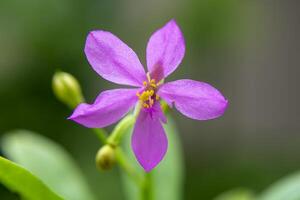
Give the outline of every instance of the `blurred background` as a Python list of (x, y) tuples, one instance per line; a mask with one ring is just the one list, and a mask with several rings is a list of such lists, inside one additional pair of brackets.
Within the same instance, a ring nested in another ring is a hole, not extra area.
[[(60, 69), (76, 76), (82, 84), (83, 91), (88, 102), (92, 102), (98, 93), (105, 89), (115, 87), (98, 76), (89, 65), (83, 52), (86, 36), (90, 30), (99, 29), (107, 30), (117, 35), (138, 53), (141, 63), (145, 63), (145, 50), (148, 39), (153, 32), (174, 17), (182, 28), (186, 41), (186, 55), (182, 64), (168, 79), (188, 78), (208, 82), (220, 90), (229, 99), (230, 105), (224, 116), (216, 120), (200, 122), (188, 119), (175, 111), (173, 113), (178, 125), (184, 150), (186, 171), (185, 186), (185, 199), (211, 199), (219, 193), (235, 187), (247, 187), (258, 193), (280, 177), (300, 169), (300, 125), (299, 121), (300, 107), (296, 104), (300, 101), (299, 87), (300, 19), (300, 1), (286, 0), (157, 0), (150, 1), (144, 0), (87, 0), (83, 1), (75, 0), (0, 0), (0, 135), (14, 129), (29, 129), (49, 137), (65, 147), (73, 156), (85, 173), (92, 188), (103, 199), (123, 199), (117, 169), (107, 173), (99, 173), (94, 166), (94, 157), (99, 145), (96, 137), (87, 130), (65, 119), (72, 112), (54, 98), (51, 88), (51, 79), (56, 69)], [(0, 185), (0, 196), (4, 199), (13, 199), (17, 197)]]

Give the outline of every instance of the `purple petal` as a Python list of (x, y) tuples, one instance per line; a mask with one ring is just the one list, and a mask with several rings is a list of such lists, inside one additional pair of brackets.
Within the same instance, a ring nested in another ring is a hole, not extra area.
[(72, 115), (68, 118), (86, 127), (91, 128), (101, 128), (109, 125), (114, 123), (124, 116), (135, 104), (138, 100), (136, 95), (137, 89), (115, 89), (113, 90), (108, 90), (103, 92), (98, 96), (93, 104), (89, 104), (83, 103), (79, 105), (74, 111)]
[(142, 86), (143, 81), (147, 80), (144, 69), (137, 56), (134, 51), (123, 42), (117, 37), (110, 32), (102, 31), (92, 31), (88, 36), (86, 42), (85, 49), (85, 53), (90, 64), (95, 71), (101, 76), (105, 79), (115, 83), (134, 86)]
[(184, 56), (185, 50), (185, 44), (183, 35), (180, 29), (174, 20), (172, 20), (165, 25), (165, 26), (158, 30), (151, 36), (149, 41), (147, 45), (146, 58), (147, 56), (147, 66), (152, 78), (156, 79), (158, 81), (172, 73), (177, 67), (181, 62)]
[(160, 122), (167, 123), (167, 119), (162, 110), (161, 106), (159, 102), (158, 102), (154, 104), (150, 111), (150, 115), (158, 118), (162, 121)]
[(174, 103), (176, 108), (183, 114), (193, 119), (202, 120), (206, 120), (216, 118), (222, 115), (226, 109), (228, 102), (219, 91), (210, 85), (206, 83), (190, 80), (179, 80), (172, 82), (167, 83), (161, 86), (158, 92), (159, 96), (162, 98), (170, 105)]
[(137, 159), (140, 164), (144, 169), (147, 172), (151, 171), (155, 167), (156, 167), (163, 158), (167, 150), (168, 144), (167, 138), (163, 128), (160, 121), (159, 116), (158, 117), (154, 111), (152, 114), (151, 110), (142, 109), (136, 121), (133, 133), (131, 142), (132, 148)]

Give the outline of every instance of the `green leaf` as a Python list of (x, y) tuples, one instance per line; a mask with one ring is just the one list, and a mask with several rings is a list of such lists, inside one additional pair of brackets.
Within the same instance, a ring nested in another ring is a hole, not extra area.
[[(169, 199), (174, 200), (179, 200), (183, 198), (183, 182), (184, 174), (183, 157), (180, 139), (174, 122), (170, 116), (168, 116), (168, 123), (164, 127), (166, 133), (168, 137), (169, 144), (167, 153), (163, 161), (151, 172), (153, 180), (152, 186), (154, 191), (154, 200), (165, 200)], [(138, 200), (141, 196), (139, 189), (126, 174), (122, 174), (123, 182), (123, 186), (125, 189), (125, 194), (128, 200)], [(145, 174), (141, 167), (139, 165), (135, 158), (131, 149), (130, 141), (132, 132), (132, 130), (125, 134), (124, 143), (124, 149), (131, 162), (136, 170), (141, 174)]]
[(26, 130), (17, 130), (19, 131), (14, 131), (7, 134), (2, 138), (1, 143), (4, 154), (10, 159), (20, 164), (37, 176), (54, 191), (65, 199), (76, 200), (91, 200), (95, 199), (90, 190), (86, 182), (82, 173), (70, 155), (61, 146), (42, 136)]
[(266, 190), (263, 192), (259, 199), (262, 200), (299, 200), (300, 198), (300, 171), (296, 173), (288, 176), (280, 180), (272, 185)]
[(0, 182), (12, 191), (17, 193), (21, 195), (23, 199), (34, 200), (62, 200), (62, 198), (57, 195), (50, 189), (40, 180), (35, 176), (31, 173), (22, 167), (0, 156)]
[(215, 200), (254, 200), (255, 198), (253, 192), (247, 189), (246, 189), (238, 188), (240, 189), (236, 189), (224, 192), (214, 199)]

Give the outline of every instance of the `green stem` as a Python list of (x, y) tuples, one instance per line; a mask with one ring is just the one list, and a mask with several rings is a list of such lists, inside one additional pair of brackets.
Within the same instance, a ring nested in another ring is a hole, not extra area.
[(133, 115), (129, 115), (123, 118), (115, 127), (113, 131), (108, 138), (105, 129), (92, 129), (96, 134), (96, 135), (101, 142), (101, 143), (105, 144), (109, 144), (113, 146), (115, 148), (116, 152), (116, 160), (119, 165), (121, 168), (128, 176), (130, 178), (135, 182), (138, 187), (140, 187), (141, 193), (141, 200), (153, 200), (154, 196), (153, 191), (153, 182), (151, 173), (145, 173), (145, 177), (141, 177), (135, 170), (132, 166), (128, 161), (128, 159), (119, 145), (120, 142), (123, 135), (127, 130), (130, 126), (131, 127), (135, 120), (138, 112), (139, 112), (139, 108)]
[(142, 185), (143, 181), (142, 177), (140, 176), (139, 175), (130, 164), (124, 153), (120, 147), (117, 147), (116, 150), (116, 158), (120, 166), (133, 181), (138, 185)]
[(107, 140), (107, 143), (113, 146), (118, 146), (124, 134), (125, 133), (126, 133), (128, 129), (132, 126), (135, 121), (135, 119), (133, 115), (128, 115), (122, 119), (115, 127), (111, 134), (110, 135)]
[(153, 184), (153, 178), (151, 173), (149, 172), (150, 173), (145, 173), (144, 182), (143, 186), (142, 184), (141, 193), (142, 191), (141, 196), (141, 200), (152, 200), (154, 199)]
[(91, 130), (93, 130), (98, 138), (102, 144), (106, 144), (107, 142), (107, 134), (105, 130), (103, 129), (98, 129), (94, 128)]
[[(115, 148), (116, 158), (117, 162), (124, 172), (139, 186), (146, 191), (148, 191), (148, 186), (144, 187), (144, 180), (135, 170), (129, 162), (122, 150), (119, 144), (123, 135), (127, 130), (127, 129), (131, 127), (135, 121), (140, 111), (141, 107), (140, 103), (138, 103), (133, 114), (127, 116), (120, 121), (116, 126), (112, 133), (108, 138), (107, 133), (104, 129), (97, 129), (95, 128), (91, 129), (96, 135), (97, 137), (103, 145), (109, 145)], [(54, 92), (58, 98), (72, 109), (74, 109), (79, 103), (84, 102), (84, 98), (81, 92), (80, 86), (76, 79), (70, 75), (64, 72), (64, 79), (60, 80), (61, 74), (60, 76), (56, 75), (54, 78), (53, 84)], [(62, 89), (68, 89), (65, 91), (63, 90), (64, 94), (62, 95), (60, 87), (58, 87), (62, 84), (67, 87)], [(71, 80), (72, 85), (65, 81), (67, 75), (68, 80), (72, 79)], [(65, 99), (66, 92), (68, 99)], [(147, 182), (151, 183), (146, 177)], [(57, 88), (60, 89), (57, 93)], [(75, 98), (69, 98), (70, 96)], [(145, 198), (148, 200), (151, 198)], [(59, 82), (58, 84), (55, 82)], [(71, 92), (68, 90), (72, 90)]]
[[(117, 162), (124, 172), (138, 185), (142, 185), (142, 177), (139, 176), (139, 175), (134, 169), (128, 161), (128, 160), (122, 150), (121, 147), (118, 146), (118, 141), (117, 143), (113, 142), (113, 144), (111, 139), (110, 141), (111, 136), (107, 138), (107, 134), (105, 130), (103, 129), (97, 129), (95, 128), (91, 130), (93, 130), (98, 138), (102, 144), (112, 143), (112, 147), (113, 145), (116, 149), (116, 158)], [(124, 118), (126, 120), (122, 120), (115, 126), (118, 127), (119, 127), (127, 121), (132, 125), (131, 121), (129, 121)], [(119, 139), (122, 137), (120, 136), (113, 135), (112, 134), (113, 138), (117, 138)], [(122, 128), (123, 131), (126, 131), (127, 127), (128, 129), (127, 124), (125, 129)], [(118, 128), (117, 128), (118, 130), (120, 129)]]
[(135, 122), (138, 115), (140, 111), (141, 107), (140, 103), (138, 103), (137, 106), (136, 106), (133, 114), (130, 114), (124, 117), (115, 127), (110, 135), (107, 140), (107, 143), (113, 146), (118, 146), (123, 136), (127, 131)]

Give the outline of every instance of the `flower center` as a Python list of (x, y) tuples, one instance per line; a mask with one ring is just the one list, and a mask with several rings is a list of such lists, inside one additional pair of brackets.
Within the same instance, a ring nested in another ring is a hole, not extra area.
[(151, 79), (148, 73), (147, 76), (148, 80), (143, 82), (144, 88), (142, 92), (143, 93), (137, 92), (137, 94), (136, 94), (141, 102), (143, 107), (146, 108), (150, 108), (154, 105), (155, 101), (159, 100), (159, 97), (157, 93), (156, 95), (156, 90), (158, 86), (155, 79)]

